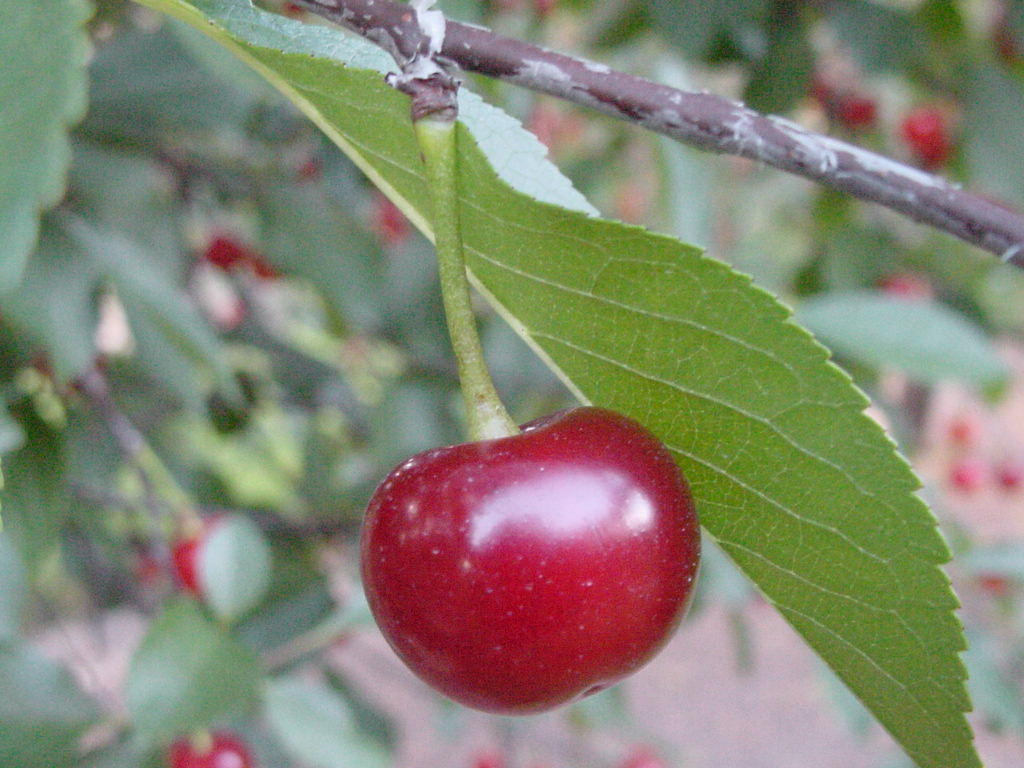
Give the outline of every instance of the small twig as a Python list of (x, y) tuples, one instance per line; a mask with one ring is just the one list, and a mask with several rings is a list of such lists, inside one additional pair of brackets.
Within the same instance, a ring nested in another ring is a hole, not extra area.
[(164, 519), (166, 508), (165, 501), (171, 505), (178, 525), (186, 525), (195, 520), (196, 512), (189, 496), (180, 488), (167, 468), (148, 444), (144, 436), (118, 407), (112, 398), (106, 378), (96, 367), (90, 367), (75, 380), (75, 388), (91, 403), (106, 425), (125, 461), (134, 467), (142, 484), (145, 505), (158, 524)]
[(155, 513), (160, 513), (162, 509), (151, 478), (139, 465), (141, 456), (146, 447), (145, 437), (117, 407), (112, 398), (106, 379), (96, 367), (90, 367), (75, 381), (76, 389), (88, 399), (105, 423), (119, 450), (126, 461), (136, 467), (142, 484), (147, 506)]
[[(999, 256), (1003, 260), (1024, 268), (1024, 215), (962, 190), (945, 180), (832, 137), (817, 135), (786, 119), (763, 115), (719, 95), (679, 90), (611, 69), (603, 64), (561, 54), (472, 25), (447, 20), (439, 56), (463, 69), (497, 78), (626, 120), (706, 151), (746, 157), (882, 205)], [(420, 55), (427, 45), (412, 7), (389, 0), (294, 0), (299, 6), (352, 30), (384, 48), (402, 65)]]

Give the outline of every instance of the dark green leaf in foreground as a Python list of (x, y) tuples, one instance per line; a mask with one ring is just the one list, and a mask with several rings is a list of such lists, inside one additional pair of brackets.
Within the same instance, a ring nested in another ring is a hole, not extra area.
[(156, 619), (133, 659), (126, 686), (126, 700), (136, 731), (144, 744), (155, 744), (244, 712), (257, 698), (261, 675), (258, 661), (254, 654), (206, 617), (195, 602), (183, 598), (169, 604)]
[(68, 673), (34, 650), (18, 646), (0, 647), (0, 730), (0, 765), (21, 768), (70, 768), (77, 765), (77, 743), (83, 731), (94, 722), (98, 714), (96, 707), (76, 686)]
[[(538, 202), (507, 187), (487, 163), (488, 151), (475, 146), (473, 136), (514, 138), (518, 127), (466, 113), (460, 155), (464, 231), (473, 275), (500, 311), (584, 400), (635, 416), (665, 440), (691, 479), (705, 528), (923, 768), (966, 768), (979, 765), (963, 713), (969, 706), (960, 656), (963, 640), (947, 578), (938, 566), (949, 558), (932, 516), (915, 492), (920, 484), (879, 427), (862, 413), (867, 401), (804, 330), (789, 322), (789, 312), (747, 279), (674, 240)], [(379, 72), (359, 69), (375, 59), (359, 41), (256, 11), (240, 1), (202, 0), (212, 23), (184, 0), (147, 0), (205, 29), (254, 65), (324, 129), (421, 226), (429, 209), (405, 98), (383, 86)], [(516, 156), (518, 181), (550, 174), (541, 157)]]
[(1005, 383), (1010, 373), (984, 332), (965, 317), (945, 305), (933, 301), (901, 299), (873, 291), (852, 291), (824, 294), (808, 300), (799, 307), (798, 319), (839, 355), (872, 367), (889, 366), (897, 368), (919, 382), (933, 383), (946, 379), (958, 379), (981, 388), (996, 387)]
[(3, 64), (0, 68), (0, 101), (3, 117), (0, 121), (0, 246), (0, 290), (10, 289), (19, 281), (26, 258), (35, 246), (40, 211), (58, 201), (64, 189), (64, 178), (70, 158), (66, 129), (84, 113), (86, 94), (85, 66), (89, 46), (83, 24), (89, 13), (89, 4), (83, 0), (33, 0), (6, 4), (0, 29), (0, 49), (3, 53)]

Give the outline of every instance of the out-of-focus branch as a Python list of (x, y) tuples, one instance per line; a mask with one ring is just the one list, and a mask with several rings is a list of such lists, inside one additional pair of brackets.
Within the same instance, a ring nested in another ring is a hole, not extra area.
[[(763, 115), (729, 99), (706, 92), (683, 91), (610, 69), (605, 65), (569, 56), (497, 34), (483, 28), (448, 20), (439, 56), (458, 67), (545, 93), (636, 124), (706, 151), (742, 156), (815, 181), (861, 199), (881, 204), (914, 220), (946, 232), (1024, 268), (1024, 215), (965, 191), (943, 179), (834, 138), (816, 134), (783, 118)], [(295, 0), (295, 4), (360, 34), (390, 52), (402, 67), (427, 51), (429, 43), (419, 26), (415, 8), (390, 0)]]
[(158, 521), (165, 511), (165, 502), (173, 510), (178, 526), (186, 526), (197, 521), (197, 514), (190, 498), (179, 486), (169, 471), (147, 442), (144, 436), (117, 406), (110, 392), (106, 377), (95, 367), (90, 367), (74, 381), (74, 386), (91, 404), (106, 425), (124, 459), (137, 470), (143, 490), (146, 507)]

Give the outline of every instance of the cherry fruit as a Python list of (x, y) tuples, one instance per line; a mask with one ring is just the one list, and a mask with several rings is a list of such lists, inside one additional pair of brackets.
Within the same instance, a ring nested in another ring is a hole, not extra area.
[(199, 531), (191, 535), (181, 538), (172, 545), (171, 556), (174, 576), (181, 588), (202, 599), (203, 594), (203, 587), (199, 564), (203, 545), (212, 531), (222, 518), (218, 516), (205, 521)]
[(630, 754), (620, 766), (620, 768), (666, 768), (665, 763), (650, 749), (646, 747), (639, 747)]
[(1008, 459), (1000, 463), (996, 468), (996, 479), (1000, 487), (1005, 491), (1010, 492), (1019, 490), (1024, 484), (1024, 461), (1018, 458), (1014, 459)]
[(254, 764), (247, 746), (235, 735), (225, 731), (215, 731), (208, 734), (206, 738), (195, 740), (183, 738), (174, 742), (168, 752), (168, 765), (172, 768), (253, 768)]
[(978, 490), (985, 484), (988, 474), (988, 465), (981, 458), (968, 456), (954, 463), (950, 469), (949, 478), (950, 483), (954, 489), (962, 493), (970, 493)]
[(904, 118), (900, 127), (901, 135), (914, 156), (924, 167), (933, 170), (944, 166), (952, 153), (952, 144), (946, 118), (942, 111), (933, 107), (920, 107), (908, 113)]
[(361, 544), (363, 582), (372, 612), (391, 647), (420, 678), (450, 698), (474, 708), (502, 714), (528, 714), (550, 709), (610, 686), (645, 665), (668, 640), (688, 606), (699, 562), (699, 528), (689, 488), (665, 446), (637, 422), (607, 410), (587, 407), (561, 412), (530, 423), (514, 436), (435, 449), (414, 456), (393, 470), (377, 489), (368, 506)]

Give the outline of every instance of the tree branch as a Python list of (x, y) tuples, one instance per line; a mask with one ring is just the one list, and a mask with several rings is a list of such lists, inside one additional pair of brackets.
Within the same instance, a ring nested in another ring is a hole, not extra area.
[[(970, 193), (945, 180), (832, 137), (821, 136), (783, 118), (762, 115), (738, 103), (710, 93), (683, 91), (610, 69), (605, 65), (566, 55), (496, 34), (483, 28), (447, 20), (440, 56), (465, 70), (483, 74), (566, 100), (642, 126), (703, 150), (749, 158), (895, 210), (913, 220), (939, 229), (1024, 268), (1024, 215)], [(401, 67), (423, 54), (428, 44), (417, 23), (415, 9), (391, 0), (295, 0), (297, 5), (360, 34), (392, 54)]]

